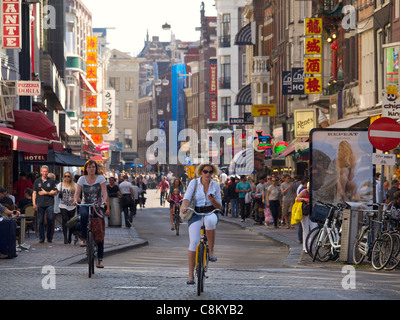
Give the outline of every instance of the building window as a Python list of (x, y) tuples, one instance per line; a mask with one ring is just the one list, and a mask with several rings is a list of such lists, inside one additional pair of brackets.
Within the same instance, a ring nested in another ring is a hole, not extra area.
[(223, 89), (230, 89), (231, 87), (231, 67), (230, 56), (228, 55), (226, 56), (221, 56), (221, 67), (220, 88)]
[(231, 28), (230, 23), (231, 25), (230, 18), (230, 14), (223, 14), (221, 24), (221, 35), (219, 41), (219, 46), (222, 47), (230, 47), (230, 42), (231, 34), (230, 30)]
[(125, 79), (125, 90), (128, 91), (134, 91), (134, 78), (132, 77), (128, 77), (126, 78)]
[(128, 100), (125, 101), (124, 112), (124, 118), (133, 118), (133, 102), (134, 101)]
[(118, 77), (110, 77), (109, 80), (109, 86), (114, 89), (115, 89), (117, 93), (118, 92), (120, 91), (120, 78)]
[(230, 117), (231, 117), (231, 98), (229, 97), (223, 97), (222, 96), (221, 101), (222, 120), (228, 122)]
[(132, 143), (133, 139), (133, 130), (131, 129), (124, 129), (124, 148), (127, 149), (132, 149), (133, 145)]

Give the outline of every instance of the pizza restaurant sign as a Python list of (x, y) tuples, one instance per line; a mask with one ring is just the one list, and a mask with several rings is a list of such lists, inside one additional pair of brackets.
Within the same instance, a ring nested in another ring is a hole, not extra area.
[(23, 155), (23, 160), (26, 161), (46, 161), (47, 159), (47, 155), (45, 154), (38, 154), (28, 153), (24, 152)]

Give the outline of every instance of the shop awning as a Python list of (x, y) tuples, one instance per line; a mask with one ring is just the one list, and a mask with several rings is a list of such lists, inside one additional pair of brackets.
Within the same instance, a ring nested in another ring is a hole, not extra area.
[(50, 150), (49, 151), (46, 156), (46, 160), (38, 161), (32, 161), (26, 160), (24, 161), (25, 163), (41, 165), (51, 165), (62, 166), (79, 167), (83, 167), (87, 160), (79, 158), (78, 156), (65, 152), (61, 152)]
[(251, 84), (248, 84), (240, 89), (236, 96), (236, 100), (235, 105), (252, 105), (252, 99)]
[(14, 129), (48, 139), (49, 140), (59, 141), (58, 133), (57, 132), (57, 128), (53, 122), (44, 114), (39, 112), (33, 112), (26, 110), (14, 110), (14, 119), (15, 117)]
[(55, 125), (52, 121), (48, 119), (46, 115), (40, 112), (33, 112), (26, 110), (14, 110), (14, 116), (15, 122), (13, 126), (15, 130), (21, 131), (39, 137), (43, 138), (48, 141), (49, 148), (55, 151), (63, 152), (64, 148), (58, 137), (57, 127)]
[(17, 130), (5, 127), (0, 127), (0, 134), (2, 134), (10, 137), (12, 141), (12, 145), (11, 146), (13, 150), (23, 151), (26, 152), (38, 154), (46, 154), (48, 151), (49, 141), (43, 138)]
[(251, 22), (241, 28), (235, 37), (235, 45), (255, 45), (255, 37), (256, 39), (255, 32), (255, 22)]
[(108, 151), (110, 147), (110, 143), (103, 143), (97, 146), (96, 147), (95, 151), (97, 152), (98, 151)]
[(354, 118), (340, 121), (326, 128), (351, 128), (355, 126), (368, 119), (370, 118), (368, 117), (364, 117), (360, 118)]

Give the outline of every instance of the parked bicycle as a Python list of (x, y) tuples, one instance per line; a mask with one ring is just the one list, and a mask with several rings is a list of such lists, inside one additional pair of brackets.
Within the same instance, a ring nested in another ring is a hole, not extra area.
[[(387, 269), (394, 269), (399, 264), (398, 259), (400, 248), (400, 240), (397, 232), (395, 232), (391, 226), (392, 220), (391, 215), (384, 211), (382, 217), (382, 221), (377, 221), (378, 214), (378, 210), (361, 210), (363, 213), (363, 222), (361, 228), (356, 237), (353, 248), (353, 262), (357, 265), (362, 263), (366, 257), (371, 263), (374, 269), (379, 270), (387, 267)], [(373, 204), (375, 205), (382, 206), (382, 204)]]
[(318, 232), (313, 240), (311, 240), (311, 245), (313, 253), (313, 262), (317, 259), (322, 262), (325, 262), (331, 259), (336, 259), (340, 251), (341, 245), (342, 217), (342, 213), (345, 206), (341, 204), (335, 205), (326, 203), (318, 202), (320, 203), (328, 207), (329, 207), (329, 212), (327, 217), (322, 228)]
[(206, 277), (206, 273), (208, 269), (209, 257), (209, 248), (206, 233), (204, 220), (205, 216), (208, 216), (214, 213), (221, 213), (220, 209), (216, 209), (208, 213), (199, 213), (189, 207), (188, 210), (194, 211), (192, 212), (202, 217), (202, 224), (200, 234), (200, 241), (196, 249), (195, 263), (197, 282), (197, 294), (199, 297), (204, 290), (204, 286)]

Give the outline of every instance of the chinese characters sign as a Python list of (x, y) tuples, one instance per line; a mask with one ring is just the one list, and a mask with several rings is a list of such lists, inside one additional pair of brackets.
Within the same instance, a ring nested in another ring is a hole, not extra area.
[(305, 48), (304, 71), (305, 78), (304, 79), (304, 94), (322, 94), (322, 40), (323, 23), (322, 18), (307, 18), (305, 22), (305, 40), (304, 44)]
[(5, 49), (22, 49), (21, 18), (21, 0), (2, 0), (1, 4), (2, 6), (1, 10), (2, 10), (1, 18), (2, 20), (2, 30), (3, 46), (1, 46)]
[(322, 38), (306, 37), (305, 40), (305, 54), (308, 55), (320, 55), (322, 52)]
[[(87, 43), (86, 50), (87, 48), (86, 61), (86, 76), (89, 82), (93, 89), (97, 91), (97, 82), (98, 76), (97, 71), (98, 67), (97, 62), (97, 37), (87, 37)], [(97, 108), (97, 95), (89, 95), (89, 93), (86, 97), (86, 108)]]
[(313, 36), (318, 35), (322, 35), (322, 18), (306, 18), (305, 21), (305, 33), (308, 37), (308, 35)]

